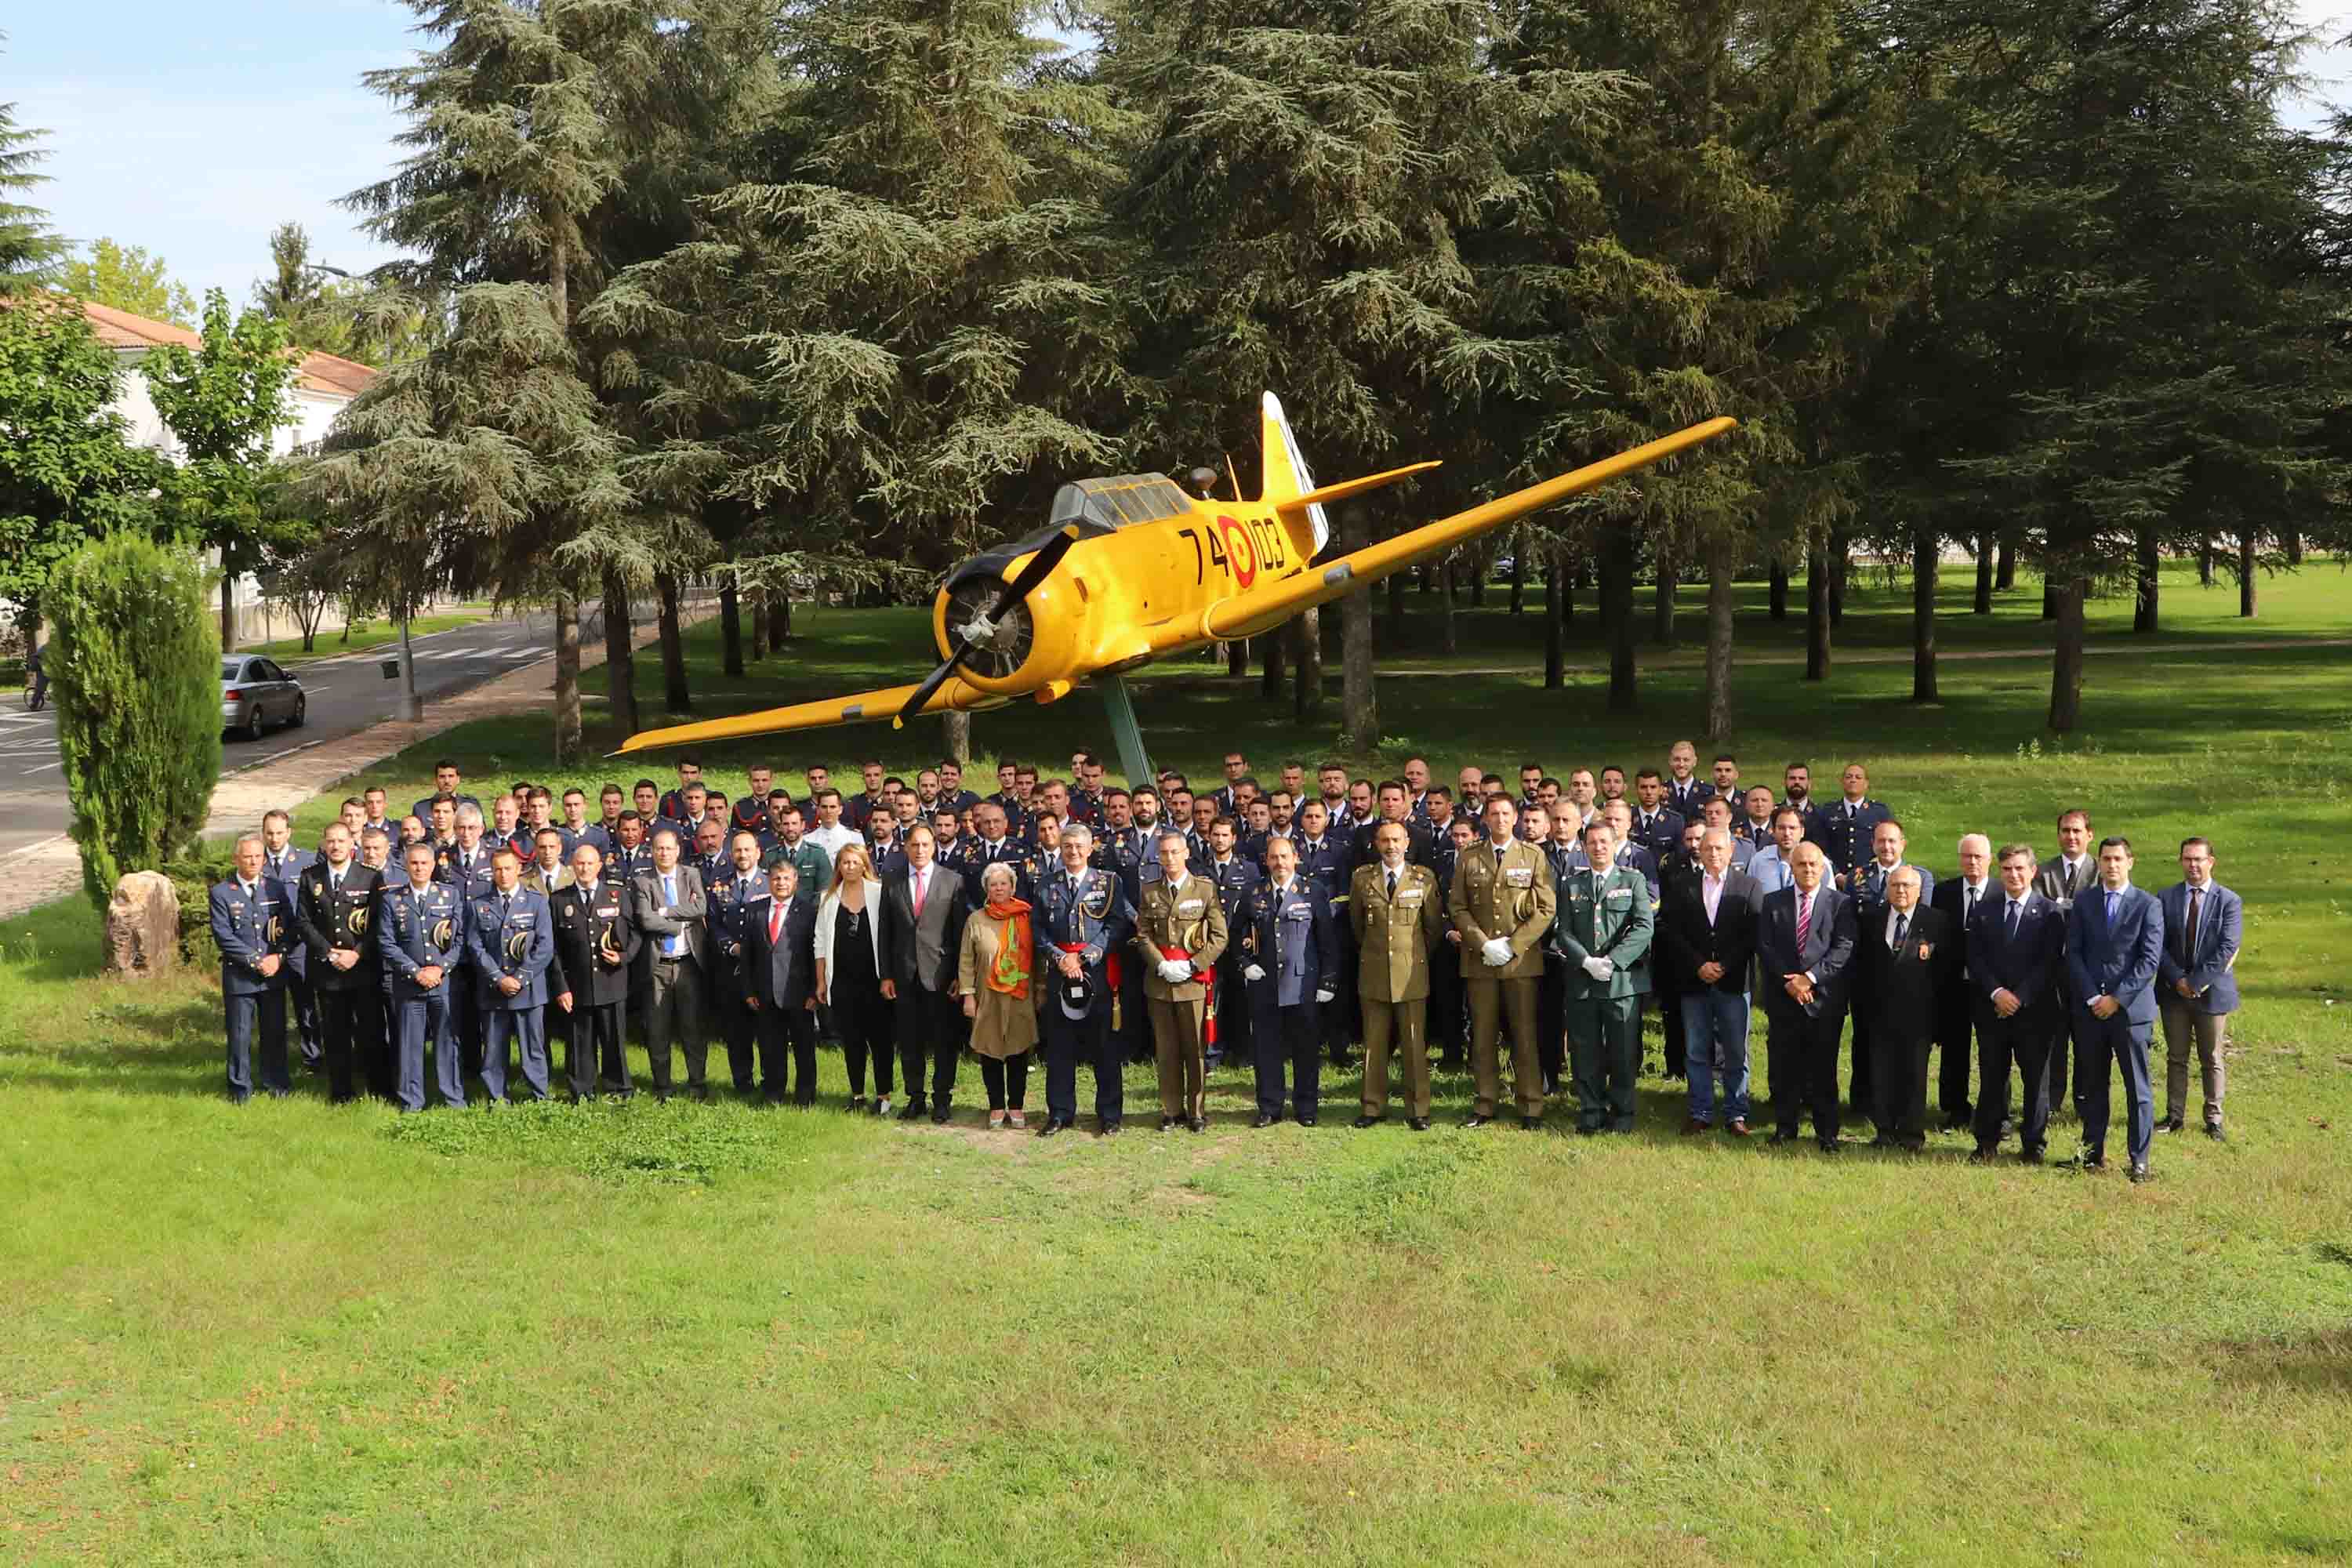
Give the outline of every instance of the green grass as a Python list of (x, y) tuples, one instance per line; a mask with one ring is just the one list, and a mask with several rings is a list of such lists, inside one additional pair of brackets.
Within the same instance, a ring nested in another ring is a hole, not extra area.
[[(0, 1110), (5, 1111), (0, 1537), (13, 1561), (843, 1562), (2300, 1562), (2352, 1556), (2352, 1000), (2346, 993), (2352, 654), (2221, 647), (2091, 662), (2084, 735), (2056, 746), (2040, 730), (2048, 671), (2034, 658), (1952, 663), (1940, 709), (1910, 707), (1906, 666), (1845, 663), (1826, 689), (1752, 662), (1736, 692), (1748, 773), (1861, 756), (1938, 869), (1964, 828), (2047, 843), (2055, 811), (2078, 802), (2143, 846), (2142, 882), (2171, 881), (2170, 845), (2204, 830), (2250, 908), (2227, 1144), (2160, 1138), (2157, 1183), (1963, 1164), (1964, 1139), (1939, 1136), (1924, 1159), (1818, 1156), (1675, 1137), (1679, 1097), (1646, 1080), (1640, 1134), (1619, 1142), (1458, 1131), (1468, 1085), (1442, 1077), (1439, 1131), (1348, 1131), (1353, 1076), (1327, 1077), (1324, 1127), (1250, 1132), (1245, 1074), (1217, 1075), (1209, 1136), (1030, 1139), (735, 1107), (522, 1108), (407, 1121), (304, 1094), (236, 1111), (219, 1100), (218, 999), (201, 975), (134, 992), (99, 980), (87, 907), (56, 906), (0, 926)], [(1689, 727), (1694, 673), (1661, 670), (1633, 718), (1605, 715), (1588, 649), (1563, 693), (1515, 675), (1384, 680), (1390, 726), (1435, 761), (1647, 761)], [(803, 612), (803, 639), (739, 683), (715, 675), (715, 631), (688, 634), (706, 713), (905, 678), (922, 655), (918, 616)], [(1151, 671), (1138, 700), (1158, 753), (1201, 776), (1236, 738), (1262, 764), (1328, 749), (1198, 663)], [(552, 770), (529, 725), (477, 723), (371, 771), (405, 800), (446, 751), (475, 779), (635, 777), (638, 759)], [(843, 767), (868, 746), (909, 767), (936, 737), (871, 727), (707, 749), (710, 773), (737, 786), (751, 758)], [(1055, 759), (1103, 732), (1084, 696), (980, 717), (981, 748)], [(2259, 635), (2346, 633), (2345, 582), (2332, 565), (2267, 584)], [(1461, 668), (1510, 667), (1538, 633), (1498, 613), (1465, 617)], [(1845, 645), (1905, 646), (1896, 592), (1872, 587), (1848, 610)], [(2237, 628), (2194, 618), (2194, 586), (2173, 590), (2168, 637), (2228, 643)], [(2032, 606), (2021, 599), (1984, 636), (2032, 640)], [(1744, 650), (1794, 641), (1758, 616)], [(1126, 1087), (1141, 1122), (1153, 1090), (1139, 1070)]]
[[(268, 657), (290, 667), (310, 660), (397, 646), (398, 637), (397, 624), (365, 619), (353, 625), (349, 641), (343, 641), (341, 628), (320, 633), (311, 649), (306, 651), (299, 637), (240, 647), (236, 653)], [(469, 606), (444, 614), (417, 617), (409, 625), (412, 638), (471, 626), (494, 617), (495, 611), (487, 606)]]

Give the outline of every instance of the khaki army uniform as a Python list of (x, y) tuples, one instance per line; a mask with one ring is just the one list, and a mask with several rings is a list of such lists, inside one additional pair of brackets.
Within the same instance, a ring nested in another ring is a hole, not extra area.
[(1360, 955), (1357, 974), (1365, 1049), (1362, 1097), (1363, 1115), (1383, 1116), (1389, 1097), (1389, 1061), (1391, 1041), (1403, 1059), (1410, 1116), (1425, 1121), (1430, 1113), (1431, 1084), (1424, 1030), (1433, 951), (1444, 958), (1445, 898), (1432, 869), (1406, 863), (1397, 870), (1394, 892), (1390, 891), (1388, 868), (1377, 860), (1356, 868), (1348, 909)]
[[(1470, 1003), (1476, 1116), (1492, 1117), (1499, 1096), (1498, 1029), (1507, 1012), (1513, 1037), (1514, 1089), (1522, 1117), (1541, 1117), (1544, 1098), (1536, 1033), (1537, 994), (1544, 964), (1541, 945), (1555, 918), (1556, 898), (1551, 864), (1542, 849), (1515, 837), (1497, 858), (1491, 841), (1483, 837), (1458, 856), (1448, 904), (1461, 941), (1461, 964)], [(1486, 964), (1481, 949), (1491, 937), (1508, 941), (1514, 956), (1501, 968)]]
[(1166, 949), (1179, 949), (1195, 973), (1213, 972), (1228, 942), (1228, 927), (1216, 884), (1204, 877), (1186, 876), (1181, 882), (1153, 881), (1140, 886), (1134, 943), (1141, 960), (1146, 1002), (1151, 1023), (1162, 1115), (1196, 1122), (1204, 1117), (1205, 1059), (1202, 1037), (1208, 987), (1198, 980), (1172, 984), (1160, 976), (1158, 965), (1171, 955)]

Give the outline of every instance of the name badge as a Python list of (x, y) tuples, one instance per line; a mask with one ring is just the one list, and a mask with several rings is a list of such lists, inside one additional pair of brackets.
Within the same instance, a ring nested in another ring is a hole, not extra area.
[(1513, 889), (1525, 889), (1531, 885), (1533, 873), (1530, 869), (1524, 868), (1507, 868), (1505, 875), (1506, 885)]

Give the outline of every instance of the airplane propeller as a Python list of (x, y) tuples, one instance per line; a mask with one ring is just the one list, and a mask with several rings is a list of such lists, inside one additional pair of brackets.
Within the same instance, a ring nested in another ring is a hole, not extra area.
[(903, 728), (907, 720), (919, 714), (932, 697), (961, 667), (979, 641), (992, 634), (997, 622), (1047, 578), (1077, 540), (1075, 530), (1064, 529), (1040, 548), (1014, 580), (1007, 584), (986, 611), (961, 627), (951, 624), (946, 629), (953, 643), (948, 658), (921, 682), (893, 721), (894, 728)]

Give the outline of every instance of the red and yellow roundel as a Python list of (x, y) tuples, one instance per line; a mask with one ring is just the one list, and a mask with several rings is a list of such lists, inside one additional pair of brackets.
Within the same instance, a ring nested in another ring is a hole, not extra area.
[(1245, 590), (1253, 584), (1257, 568), (1256, 552), (1247, 529), (1229, 516), (1220, 515), (1216, 523), (1226, 542), (1226, 559), (1229, 570), (1237, 586)]

